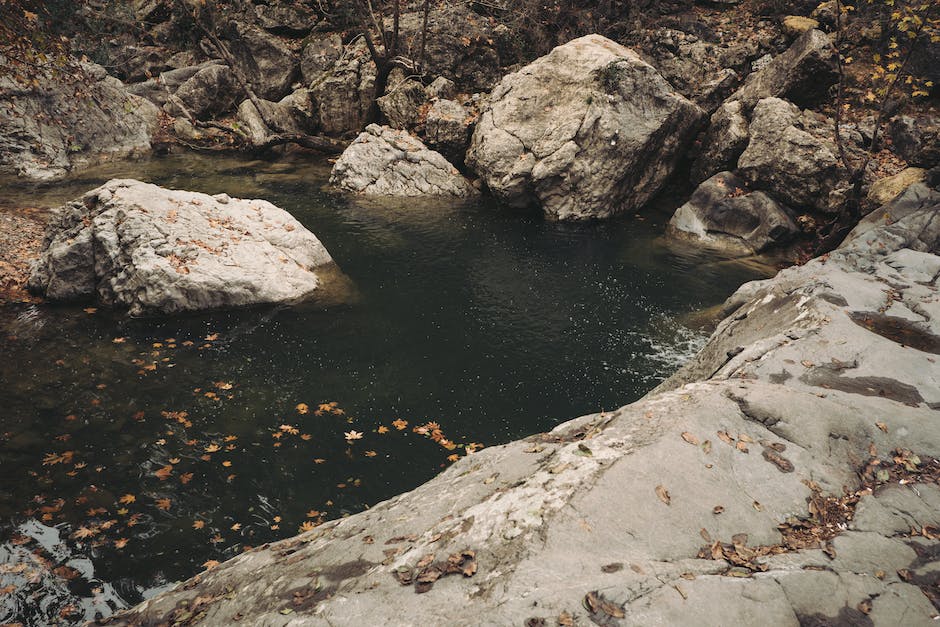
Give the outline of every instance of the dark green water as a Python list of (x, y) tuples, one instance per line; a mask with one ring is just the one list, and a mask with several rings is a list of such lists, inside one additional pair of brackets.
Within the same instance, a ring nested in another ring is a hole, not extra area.
[[(301, 525), (353, 513), (430, 479), (471, 443), (489, 446), (550, 428), (569, 418), (634, 401), (670, 373), (703, 342), (704, 334), (679, 323), (694, 311), (719, 303), (742, 282), (758, 277), (759, 271), (669, 249), (659, 239), (669, 207), (605, 224), (563, 225), (480, 202), (459, 205), (449, 201), (370, 204), (325, 193), (328, 163), (295, 160), (275, 164), (214, 157), (185, 156), (118, 166), (40, 190), (4, 188), (0, 206), (57, 205), (118, 174), (190, 190), (268, 199), (291, 213), (318, 235), (356, 288), (356, 299), (339, 306), (272, 307), (165, 319), (133, 320), (104, 310), (86, 311), (87, 304), (65, 307), (9, 304), (0, 314), (0, 622), (69, 623), (109, 613), (201, 570), (203, 564), (296, 532)], [(356, 431), (363, 437), (347, 441), (345, 434)]]

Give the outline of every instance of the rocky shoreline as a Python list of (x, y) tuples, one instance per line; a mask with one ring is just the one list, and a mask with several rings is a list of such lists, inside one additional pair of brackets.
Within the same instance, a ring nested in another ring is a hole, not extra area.
[(551, 431), (470, 455), (418, 489), (294, 538), (254, 549), (104, 622), (113, 625), (174, 624), (383, 624), (526, 625), (729, 624), (933, 624), (940, 610), (937, 555), (940, 550), (940, 431), (935, 420), (940, 403), (940, 256), (940, 190), (918, 183), (857, 227), (840, 249), (765, 281), (746, 284), (726, 303), (727, 316), (697, 358), (643, 399), (616, 411), (580, 417)]

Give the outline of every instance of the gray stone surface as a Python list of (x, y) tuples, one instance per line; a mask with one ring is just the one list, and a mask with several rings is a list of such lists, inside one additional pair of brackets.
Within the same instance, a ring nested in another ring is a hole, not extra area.
[(375, 92), (375, 68), (365, 44), (360, 38), (348, 46), (329, 69), (318, 74), (305, 75), (305, 79), (309, 81), (310, 94), (316, 108), (319, 125), (325, 133), (336, 135), (351, 132), (360, 132), (367, 118)]
[(243, 130), (247, 133), (252, 144), (256, 146), (264, 145), (271, 135), (280, 133), (297, 134), (312, 131), (316, 124), (311, 102), (307, 90), (301, 89), (290, 94), (278, 102), (261, 100), (264, 118), (259, 113), (255, 105), (249, 100), (242, 101), (237, 110), (237, 119)]
[(289, 93), (293, 81), (299, 74), (299, 56), (281, 40), (266, 31), (251, 24), (232, 20), (225, 30), (225, 37), (238, 69), (250, 83), (258, 97), (274, 101), (278, 100)]
[(824, 210), (828, 207), (828, 194), (838, 187), (844, 176), (831, 135), (831, 124), (810, 111), (802, 112), (792, 103), (776, 98), (769, 98), (759, 101), (754, 109), (749, 128), (750, 137), (747, 147), (738, 160), (738, 173), (756, 189), (765, 190), (792, 207), (806, 207)]
[[(195, 118), (205, 120), (231, 110), (245, 96), (229, 65), (205, 63), (194, 74), (172, 91), (173, 97), (167, 97), (164, 92), (163, 98), (166, 102), (164, 108), (170, 115), (179, 116), (183, 115), (180, 104)], [(166, 86), (170, 89), (166, 82), (160, 80), (159, 87)], [(184, 70), (177, 70), (177, 74), (182, 74)]]
[(343, 153), (334, 165), (330, 182), (343, 190), (374, 196), (440, 196), (469, 197), (477, 193), (467, 180), (440, 154), (429, 149), (419, 140), (406, 132), (372, 124), (367, 127)]
[(722, 171), (733, 170), (737, 165), (738, 158), (747, 146), (749, 140), (748, 121), (743, 112), (743, 107), (740, 101), (732, 100), (724, 103), (713, 113), (710, 119), (709, 127), (702, 140), (702, 151), (693, 164), (691, 174), (694, 181), (701, 182)]
[(642, 207), (662, 186), (697, 129), (704, 112), (677, 92), (653, 68), (632, 51), (598, 35), (589, 35), (566, 43), (517, 72), (507, 75), (491, 94), (491, 100), (475, 128), (466, 161), (497, 197), (514, 207), (536, 202), (549, 218), (564, 220), (603, 218)]
[(716, 249), (731, 255), (745, 255), (763, 252), (775, 246), (782, 246), (792, 239), (799, 231), (788, 209), (762, 192), (749, 190), (745, 182), (729, 172), (722, 172), (711, 177), (697, 188), (687, 203), (681, 206), (670, 220), (667, 231), (673, 236), (691, 241), (700, 246)]
[(389, 126), (396, 129), (410, 129), (419, 121), (420, 109), (427, 101), (427, 96), (424, 86), (418, 81), (411, 79), (406, 79), (390, 87), (384, 96), (377, 100), (378, 107), (387, 120)]
[(748, 110), (764, 98), (777, 97), (789, 100), (803, 107), (813, 106), (826, 98), (829, 88), (838, 81), (837, 65), (834, 47), (826, 34), (818, 30), (809, 30), (801, 36), (783, 53), (772, 59), (766, 66), (750, 75), (739, 90), (728, 99), (741, 101)]
[(162, 188), (133, 180), (115, 179), (60, 208), (48, 227), (40, 259), (34, 264), (29, 288), (54, 301), (94, 297), (100, 304), (128, 309), (130, 315), (148, 315), (304, 300), (327, 286), (324, 278), (338, 276), (331, 257), (318, 239), (285, 211), (264, 200), (244, 200)]
[(424, 132), (425, 142), (429, 147), (439, 152), (453, 163), (462, 163), (469, 143), (471, 131), (475, 122), (475, 116), (463, 106), (452, 100), (440, 99), (433, 103), (427, 113)]
[(0, 78), (0, 159), (0, 172), (16, 174), (31, 179), (49, 179), (62, 176), (77, 167), (109, 158), (150, 151), (152, 138), (157, 129), (158, 109), (151, 102), (128, 92), (120, 81), (107, 75), (102, 67), (84, 63), (81, 68), (87, 78), (67, 83), (51, 76), (38, 87), (24, 86), (7, 77)]
[[(744, 532), (749, 547), (780, 542), (779, 522), (807, 514), (810, 484), (833, 496), (859, 487), (858, 468), (875, 448), (882, 455), (900, 446), (931, 457), (940, 454), (938, 351), (940, 252), (940, 195), (920, 184), (886, 208), (896, 221), (862, 223), (843, 248), (771, 279), (744, 285), (725, 307), (732, 314), (721, 323), (701, 354), (677, 375), (639, 401), (614, 411), (580, 417), (543, 434), (469, 455), (418, 489), (288, 540), (251, 550), (111, 619), (111, 625), (166, 623), (187, 616), (202, 625), (228, 625), (234, 620), (256, 625), (441, 624), (455, 625), (588, 624), (615, 625), (933, 625), (938, 612), (918, 586), (935, 584), (940, 544), (935, 538), (897, 536), (904, 522), (936, 523), (940, 495), (935, 485), (890, 485), (862, 497), (854, 520), (836, 536), (828, 553), (813, 547), (760, 558), (767, 570), (734, 577), (725, 561), (695, 557), (709, 539), (726, 541)], [(422, 595), (393, 576), (431, 554), (437, 561), (464, 550), (474, 550), (478, 569), (472, 577), (444, 576)], [(869, 327), (854, 314), (881, 311), (914, 324), (901, 342), (876, 321)], [(598, 590), (612, 612), (588, 612), (585, 597)], [(762, 454), (773, 444), (792, 465), (786, 472)]]

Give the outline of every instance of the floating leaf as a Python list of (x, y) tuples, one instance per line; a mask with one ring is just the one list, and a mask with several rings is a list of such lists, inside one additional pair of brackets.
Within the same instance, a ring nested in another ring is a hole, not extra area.
[(395, 419), (391, 424), (398, 430), (403, 430), (407, 427), (408, 423), (407, 421), (400, 419)]
[(362, 439), (363, 433), (353, 430), (348, 432), (344, 432), (345, 439), (349, 442), (356, 440)]
[(171, 505), (171, 499), (167, 498), (156, 499), (155, 504), (157, 508), (164, 511), (168, 511)]
[(123, 504), (130, 504), (136, 502), (136, 496), (132, 494), (126, 494), (119, 498), (119, 502)]

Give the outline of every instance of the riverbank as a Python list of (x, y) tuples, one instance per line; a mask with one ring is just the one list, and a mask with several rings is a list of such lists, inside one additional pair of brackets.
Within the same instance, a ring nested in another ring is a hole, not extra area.
[(470, 455), (418, 489), (286, 541), (259, 547), (109, 620), (108, 624), (353, 624), (364, 620), (384, 624), (744, 624), (830, 624), (848, 620), (869, 624), (931, 625), (938, 613), (937, 551), (940, 546), (940, 431), (935, 420), (940, 402), (940, 298), (936, 292), (940, 268), (940, 192), (917, 184), (857, 228), (839, 250), (762, 282), (746, 284), (728, 302), (729, 315), (688, 368), (642, 400), (612, 412), (583, 416), (546, 433)]

